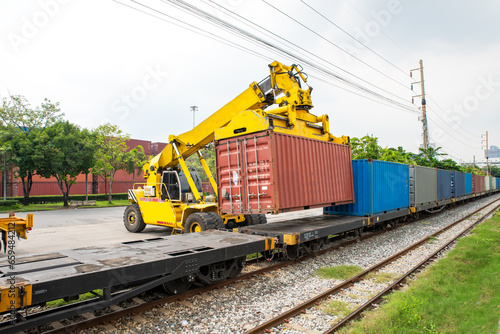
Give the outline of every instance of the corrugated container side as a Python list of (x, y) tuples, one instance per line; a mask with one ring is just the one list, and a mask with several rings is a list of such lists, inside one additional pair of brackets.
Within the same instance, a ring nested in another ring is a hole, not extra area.
[(410, 168), (410, 206), (415, 207), (424, 204), (432, 203), (437, 201), (437, 169), (433, 168), (411, 165)]
[(359, 160), (352, 160), (353, 179), (355, 202), (351, 204), (339, 205), (327, 207), (324, 208), (324, 213), (327, 214), (351, 215), (360, 216), (368, 216), (372, 215), (373, 209), (372, 211), (371, 191), (370, 187), (371, 183), (370, 170), (371, 167), (366, 159)]
[(374, 213), (378, 213), (387, 212), (409, 207), (409, 166), (404, 164), (380, 161), (373, 161), (373, 209)]
[(468, 173), (464, 173), (465, 177), (465, 194), (468, 195), (473, 193), (473, 187), (472, 178), (472, 174)]
[(409, 169), (408, 165), (382, 161), (362, 160), (353, 160), (353, 173), (355, 196), (355, 204), (340, 205), (324, 208), (324, 213), (329, 214), (351, 215), (358, 216), (368, 216), (409, 208)]
[(217, 179), (219, 190), (219, 209), (222, 213), (237, 214), (260, 213), (274, 213), (318, 207), (329, 206), (336, 203), (341, 204), (354, 202), (354, 193), (352, 175), (351, 152), (349, 146), (268, 131), (222, 140), (216, 142), (217, 172)]
[(497, 189), (500, 189), (500, 178), (496, 178), (497, 182)]
[(465, 174), (461, 172), (456, 171), (452, 171), (451, 175), (452, 181), (452, 196), (455, 198), (459, 198), (465, 196), (466, 192), (466, 187)]
[(484, 176), (480, 175), (473, 175), (473, 182), (474, 192), (475, 194), (479, 194), (484, 193), (485, 189), (484, 186)]
[(484, 188), (486, 192), (490, 191), (491, 190), (491, 186), (490, 177), (488, 176), (484, 176), (484, 183), (485, 187)]
[(447, 170), (437, 169), (437, 197), (438, 201), (444, 200), (453, 198), (452, 197), (452, 190), (451, 186), (452, 184), (451, 175), (451, 171)]
[(280, 210), (290, 209), (291, 210), (330, 205), (336, 203), (341, 204), (354, 202), (354, 196), (352, 162), (350, 146), (338, 144), (280, 133), (271, 133), (273, 140), (275, 156), (275, 163), (272, 167), (276, 173), (278, 189)]

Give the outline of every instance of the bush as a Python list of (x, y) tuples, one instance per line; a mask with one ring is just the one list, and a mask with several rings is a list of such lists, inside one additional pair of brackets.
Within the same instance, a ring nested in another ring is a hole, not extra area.
[(13, 207), (13, 208), (18, 206), (21, 203), (17, 200), (13, 200), (9, 199), (10, 200), (0, 200), (0, 207), (2, 208)]
[[(63, 202), (63, 195), (46, 195), (44, 196), (30, 196), (30, 204), (37, 204), (58, 203)], [(108, 195), (102, 194), (89, 194), (88, 197), (89, 200), (104, 201), (108, 201)], [(113, 200), (124, 200), (128, 199), (128, 193), (117, 193), (112, 195)], [(74, 201), (82, 201), (86, 200), (86, 195), (69, 195), (69, 201), (73, 200)], [(24, 200), (23, 197), (9, 197), (8, 200), (16, 203), (20, 203), (22, 204)]]

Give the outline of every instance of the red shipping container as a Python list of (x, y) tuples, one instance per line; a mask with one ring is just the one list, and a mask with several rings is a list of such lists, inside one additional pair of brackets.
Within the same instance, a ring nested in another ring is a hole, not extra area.
[(480, 175), (473, 175), (473, 190), (475, 194), (485, 193), (485, 180), (484, 176)]
[(350, 146), (269, 131), (265, 131), (248, 135), (216, 141), (217, 177), (219, 192), (219, 212), (226, 214), (275, 213), (350, 203), (354, 202), (353, 178)]

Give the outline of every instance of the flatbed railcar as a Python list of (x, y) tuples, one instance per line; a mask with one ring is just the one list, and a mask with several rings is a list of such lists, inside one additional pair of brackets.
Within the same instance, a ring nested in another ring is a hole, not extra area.
[[(273, 250), (273, 240), (262, 236), (238, 234), (222, 231), (213, 230), (197, 233), (179, 235), (129, 242), (106, 246), (88, 247), (38, 255), (30, 255), (17, 258), (14, 268), (8, 260), (0, 261), (1, 284), (0, 313), (13, 315), (14, 324), (7, 320), (0, 324), (0, 333), (15, 333), (59, 320), (93, 311), (113, 305), (158, 286), (163, 285), (169, 292), (176, 293), (188, 288), (192, 282), (212, 283), (236, 276), (240, 273), (248, 254)], [(47, 302), (59, 299), (74, 300), (82, 293), (102, 290), (102, 296), (97, 300), (68, 307), (62, 310), (46, 311), (41, 314), (27, 315), (18, 311), (28, 306), (43, 305)]]

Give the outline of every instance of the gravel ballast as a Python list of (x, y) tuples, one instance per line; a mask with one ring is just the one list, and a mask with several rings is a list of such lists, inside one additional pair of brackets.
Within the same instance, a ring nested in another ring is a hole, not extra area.
[[(193, 297), (156, 308), (140, 314), (139, 321), (133, 317), (126, 317), (111, 323), (119, 332), (138, 333), (242, 333), (275, 316), (336, 285), (342, 281), (323, 279), (315, 275), (316, 270), (322, 267), (344, 265), (354, 265), (366, 269), (472, 212), (484, 205), (500, 199), (499, 194), (478, 200), (415, 222), (373, 237), (284, 268)], [(336, 317), (322, 312), (320, 308), (312, 308), (305, 314), (291, 319), (290, 324), (280, 326), (271, 332), (301, 333), (305, 329), (320, 332), (326, 330)], [(381, 270), (398, 274), (420, 262), (430, 252), (472, 223), (466, 220), (437, 237), (433, 242)], [(363, 280), (334, 298), (358, 305), (372, 298), (374, 290), (381, 290), (390, 283), (380, 284)], [(81, 332), (94, 333), (108, 331), (109, 327), (98, 326)]]

